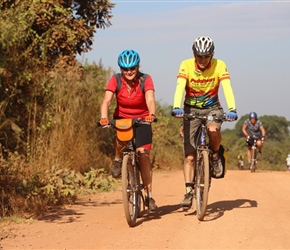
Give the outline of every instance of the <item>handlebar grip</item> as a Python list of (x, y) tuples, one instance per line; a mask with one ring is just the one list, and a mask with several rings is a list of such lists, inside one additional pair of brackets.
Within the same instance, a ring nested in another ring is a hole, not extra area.
[(102, 127), (103, 128), (112, 126), (111, 125), (111, 123), (110, 123), (107, 125), (102, 126), (99, 121), (98, 121), (96, 125), (98, 127)]

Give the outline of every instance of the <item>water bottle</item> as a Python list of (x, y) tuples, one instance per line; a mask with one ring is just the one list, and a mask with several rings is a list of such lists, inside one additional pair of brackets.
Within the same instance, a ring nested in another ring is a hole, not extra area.
[(205, 143), (205, 132), (203, 131), (201, 131), (200, 142), (201, 145), (205, 145), (206, 141)]

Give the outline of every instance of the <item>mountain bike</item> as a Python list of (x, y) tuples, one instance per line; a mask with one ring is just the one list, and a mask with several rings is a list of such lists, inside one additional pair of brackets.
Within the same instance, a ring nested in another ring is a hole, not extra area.
[(135, 140), (133, 132), (133, 127), (138, 124), (150, 124), (144, 121), (144, 119), (140, 118), (135, 118), (133, 119), (127, 118), (125, 119), (113, 119), (110, 123), (111, 126), (116, 129), (117, 138), (125, 144), (123, 151), (122, 162), (122, 187), (123, 205), (126, 219), (129, 226), (132, 227), (136, 225), (137, 219), (141, 214), (142, 211), (145, 211), (144, 186), (141, 181), (140, 174), (138, 158), (136, 151)]
[(184, 114), (183, 118), (188, 120), (193, 119), (197, 119), (201, 120), (201, 123), (197, 139), (197, 153), (195, 165), (195, 169), (194, 182), (195, 184), (194, 195), (196, 202), (196, 211), (198, 220), (202, 221), (205, 215), (208, 199), (209, 190), (211, 182), (212, 172), (213, 170), (210, 164), (210, 160), (212, 155), (212, 151), (207, 141), (207, 135), (206, 122), (209, 121), (219, 121), (217, 122), (227, 121), (226, 116), (222, 116), (212, 115), (206, 116), (197, 113), (193, 114)]
[[(260, 138), (254, 135), (250, 137), (247, 140), (252, 142), (251, 145), (252, 143), (251, 150), (251, 163), (250, 168), (251, 172), (255, 172), (256, 171), (257, 163), (257, 140), (261, 139)], [(262, 142), (263, 144), (263, 139)]]

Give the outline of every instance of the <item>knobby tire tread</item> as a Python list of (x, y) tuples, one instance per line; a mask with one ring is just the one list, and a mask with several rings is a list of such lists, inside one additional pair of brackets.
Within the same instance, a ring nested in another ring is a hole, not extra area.
[(128, 225), (131, 227), (135, 226), (137, 217), (137, 208), (136, 206), (138, 202), (138, 196), (137, 192), (127, 192), (129, 184), (131, 189), (132, 190), (135, 185), (134, 181), (136, 181), (133, 176), (132, 166), (131, 165), (130, 160), (130, 156), (131, 155), (127, 154), (123, 156), (122, 171), (122, 187), (123, 203), (125, 215)]
[[(209, 159), (209, 155), (208, 151), (204, 150), (201, 152), (201, 156), (200, 160), (198, 160), (197, 164), (202, 165), (197, 167), (196, 179), (195, 186), (196, 184), (196, 211), (198, 220), (202, 221), (204, 218), (206, 211), (207, 204), (208, 200), (209, 187), (210, 183), (210, 170)], [(201, 171), (198, 171), (199, 167), (201, 167)]]

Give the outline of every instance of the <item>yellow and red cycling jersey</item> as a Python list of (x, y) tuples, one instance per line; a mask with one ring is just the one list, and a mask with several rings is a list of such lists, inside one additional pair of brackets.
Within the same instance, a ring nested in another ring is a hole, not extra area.
[(220, 84), (222, 84), (227, 105), (229, 110), (236, 109), (235, 100), (230, 81), (230, 76), (227, 70), (226, 64), (221, 60), (213, 58), (211, 61), (209, 66), (204, 71), (200, 71), (197, 66), (194, 57), (189, 59), (185, 60), (180, 64), (179, 72), (177, 78), (177, 82), (176, 89), (174, 97), (174, 103), (173, 107), (181, 108), (181, 104), (184, 95), (184, 91), (186, 92), (185, 96), (184, 103), (185, 104), (198, 108), (208, 108), (220, 105), (220, 101), (218, 97), (218, 92)]

